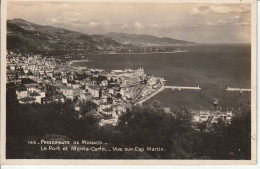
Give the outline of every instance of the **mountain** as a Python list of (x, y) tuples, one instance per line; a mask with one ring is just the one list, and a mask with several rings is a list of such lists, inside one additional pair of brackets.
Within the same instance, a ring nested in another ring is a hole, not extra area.
[(155, 36), (149, 35), (140, 35), (134, 34), (116, 33), (112, 32), (105, 35), (106, 36), (114, 40), (123, 44), (127, 44), (129, 45), (146, 47), (149, 46), (170, 46), (179, 45), (190, 44), (194, 44), (194, 42), (190, 42), (181, 40), (174, 39), (166, 37), (164, 37), (160, 38)]
[(54, 54), (58, 55), (63, 54), (70, 54), (75, 56), (80, 53), (82, 54), (95, 53), (110, 53), (121, 52), (127, 48), (153, 46), (170, 46), (182, 44), (194, 44), (191, 42), (183, 41), (165, 37), (161, 38), (150, 35), (138, 35), (134, 34), (114, 33), (110, 33), (103, 35), (88, 35), (78, 32), (56, 27), (50, 26), (45, 26), (32, 23), (22, 19), (7, 20), (7, 49), (10, 50), (18, 49), (25, 52), (41, 53), (42, 52), (50, 54)]
[(74, 51), (79, 51), (90, 52), (125, 46), (108, 37), (98, 36), (92, 36), (77, 32), (55, 27), (49, 26), (44, 26), (36, 24), (26, 21), (22, 19), (7, 20), (7, 49), (19, 49), (23, 51), (39, 52), (48, 51), (48, 52), (53, 51), (65, 51), (69, 52)]

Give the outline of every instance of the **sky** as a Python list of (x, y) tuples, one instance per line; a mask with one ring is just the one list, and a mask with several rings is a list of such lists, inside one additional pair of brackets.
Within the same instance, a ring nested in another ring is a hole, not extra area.
[(80, 32), (91, 35), (94, 34), (105, 34), (111, 32), (115, 32), (135, 34), (147, 34), (162, 37), (168, 37), (200, 43), (250, 43), (251, 31), (251, 8), (250, 4), (241, 3), (231, 4), (214, 4), (210, 3), (200, 4), (174, 3), (160, 3), (108, 2), (20, 2), (8, 2), (7, 7), (7, 19), (20, 18), (38, 24), (59, 27)]

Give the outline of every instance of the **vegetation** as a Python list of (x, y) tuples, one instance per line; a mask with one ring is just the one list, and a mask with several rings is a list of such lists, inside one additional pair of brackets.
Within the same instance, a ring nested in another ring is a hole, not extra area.
[[(166, 113), (160, 102), (155, 102), (146, 105), (133, 107), (120, 117), (118, 126), (107, 126), (99, 127), (97, 118), (93, 116), (92, 112), (96, 109), (96, 105), (91, 102), (81, 103), (83, 118), (79, 118), (78, 114), (74, 109), (74, 103), (70, 102), (60, 103), (22, 105), (11, 99), (7, 99), (7, 158), (15, 159), (30, 158), (37, 158), (44, 159), (48, 158), (57, 159), (61, 158), (68, 159), (169, 159), (251, 159), (251, 147), (251, 115), (249, 106), (245, 105), (241, 112), (236, 112), (230, 125), (225, 124), (221, 119), (217, 124), (210, 125), (202, 124), (193, 125), (190, 112), (184, 108), (179, 108), (170, 113)], [(127, 148), (136, 147), (146, 149), (148, 147), (159, 148), (160, 151), (122, 151), (118, 152), (114, 151), (109, 152), (95, 151), (97, 152), (71, 151), (40, 151), (40, 145), (34, 145), (28, 144), (28, 140), (34, 140), (38, 141), (42, 139), (51, 140), (70, 140), (71, 142), (77, 140), (84, 140), (101, 141), (108, 144), (101, 144), (108, 149), (112, 147)]]

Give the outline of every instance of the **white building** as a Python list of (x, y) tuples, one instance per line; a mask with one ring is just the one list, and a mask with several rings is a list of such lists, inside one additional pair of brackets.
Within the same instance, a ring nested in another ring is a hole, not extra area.
[(68, 83), (67, 78), (62, 78), (62, 83), (67, 84)]
[(20, 88), (16, 90), (16, 93), (17, 99), (26, 98), (28, 96), (28, 92), (26, 88)]
[(36, 91), (36, 87), (39, 85), (36, 83), (32, 83), (34, 84), (25, 84), (25, 88), (26, 87), (28, 92), (35, 92)]

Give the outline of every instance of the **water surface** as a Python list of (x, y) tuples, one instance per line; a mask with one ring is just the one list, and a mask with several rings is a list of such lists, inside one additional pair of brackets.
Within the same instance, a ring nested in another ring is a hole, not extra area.
[(167, 80), (166, 85), (191, 86), (199, 86), (203, 89), (200, 91), (172, 91), (168, 89), (160, 93), (150, 100), (159, 100), (163, 105), (173, 107), (184, 106), (190, 109), (209, 109), (212, 105), (212, 99), (217, 98), (219, 99), (219, 106), (224, 108), (231, 107), (238, 107), (241, 103), (250, 101), (250, 93), (228, 92), (224, 90), (228, 87), (251, 88), (251, 45), (197, 45), (193, 46), (180, 47), (180, 49), (186, 49), (190, 52), (184, 53), (165, 53), (143, 54), (114, 54), (92, 55), (90, 56), (94, 62), (74, 63), (74, 65), (86, 66), (89, 68), (102, 68), (106, 70), (121, 69), (129, 68), (132, 69), (144, 68), (145, 73), (163, 77)]

